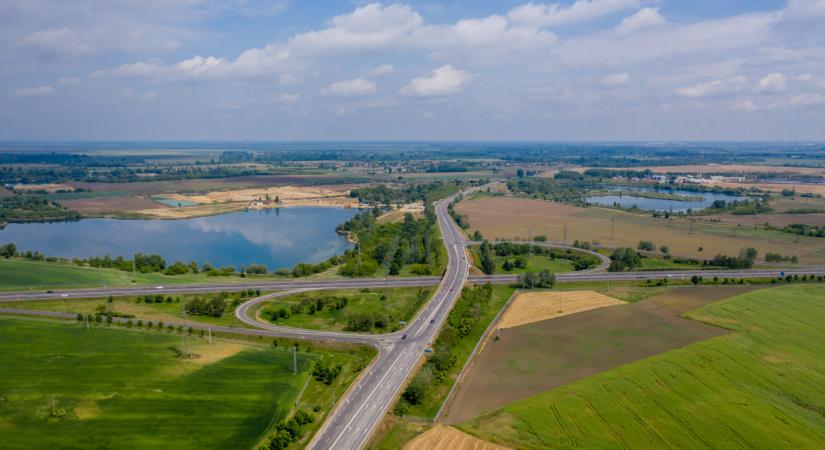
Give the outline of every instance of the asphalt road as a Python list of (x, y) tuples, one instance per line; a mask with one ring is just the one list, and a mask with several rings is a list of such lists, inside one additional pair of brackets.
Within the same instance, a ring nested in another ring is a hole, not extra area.
[[(468, 276), (469, 265), (464, 250), (467, 243), (445, 210), (451, 198), (436, 203), (436, 211), (448, 257), (448, 264), (444, 277), (389, 278), (385, 279), (305, 280), (264, 281), (202, 285), (153, 286), (79, 289), (31, 292), (8, 292), (0, 294), (0, 302), (65, 298), (82, 298), (131, 295), (214, 292), (253, 289), (277, 292), (259, 297), (240, 305), (235, 312), (238, 319), (254, 328), (249, 328), (187, 324), (195, 329), (208, 329), (219, 332), (345, 342), (373, 345), (379, 350), (379, 355), (359, 377), (329, 416), (309, 444), (310, 449), (359, 449), (365, 446), (373, 432), (397, 397), (424, 354), (424, 350), (434, 341), (467, 280), (478, 283), (512, 283), (518, 281), (518, 275)], [(291, 328), (258, 322), (250, 314), (250, 310), (259, 303), (278, 297), (309, 290), (376, 287), (429, 286), (439, 284), (434, 295), (403, 331), (379, 335), (372, 335)], [(695, 275), (707, 278), (772, 278), (784, 275), (825, 275), (825, 267), (812, 267), (792, 269), (706, 270), (652, 271), (608, 273), (603, 272), (610, 260), (597, 254), (602, 261), (598, 267), (585, 271), (556, 274), (557, 281), (578, 281), (688, 279)], [(0, 313), (72, 318), (74, 314), (6, 308), (0, 308)], [(544, 245), (562, 248), (566, 245), (548, 243)]]
[(316, 434), (308, 448), (313, 449), (359, 449), (364, 446), (404, 386), (407, 379), (416, 367), (429, 343), (433, 341), (445, 321), (450, 310), (457, 299), (468, 276), (468, 262), (465, 255), (463, 237), (445, 210), (451, 198), (436, 203), (437, 215), (448, 257), (447, 270), (436, 292), (431, 299), (411, 322), (400, 338), (396, 333), (392, 344), (381, 346), (378, 358), (358, 379), (349, 392), (336, 407)]

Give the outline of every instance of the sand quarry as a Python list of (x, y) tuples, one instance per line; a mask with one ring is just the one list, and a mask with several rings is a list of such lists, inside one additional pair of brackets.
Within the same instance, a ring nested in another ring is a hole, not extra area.
[(505, 329), (594, 309), (623, 304), (626, 302), (592, 291), (548, 291), (544, 292), (526, 292), (518, 294), (500, 319), (499, 328)]
[(406, 444), (403, 448), (405, 450), (507, 450), (508, 448), (479, 439), (452, 427), (437, 425), (426, 432), (421, 434)]
[[(221, 191), (214, 191), (196, 194), (169, 194), (164, 197), (183, 203), (188, 202), (196, 203), (196, 206), (169, 208), (160, 207), (138, 211), (140, 213), (161, 218), (182, 218), (225, 213), (245, 209), (261, 209), (281, 207), (308, 206), (350, 208), (359, 207), (358, 200), (349, 196), (349, 190), (347, 186), (312, 186), (308, 187), (288, 186), (274, 186), (270, 187), (251, 188)], [(280, 203), (275, 203), (276, 197)]]

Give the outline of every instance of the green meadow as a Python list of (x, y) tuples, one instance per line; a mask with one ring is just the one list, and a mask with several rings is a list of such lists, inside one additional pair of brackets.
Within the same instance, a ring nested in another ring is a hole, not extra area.
[(686, 315), (690, 318), (729, 329), (731, 333), (610, 370), (589, 378), (515, 402), (499, 410), (463, 424), (459, 428), (482, 438), (516, 448), (825, 448), (825, 335), (825, 289), (816, 285), (798, 285), (755, 291), (707, 305)]
[[(343, 352), (299, 352), (297, 376), (292, 373), (292, 353), (264, 344), (217, 340), (212, 344), (193, 336), (192, 349), (198, 358), (181, 360), (178, 356), (182, 338), (178, 333), (134, 331), (97, 326), (88, 330), (78, 323), (6, 318), (0, 320), (0, 447), (20, 449), (71, 448), (151, 449), (155, 448), (204, 449), (250, 448), (256, 445), (272, 424), (289, 416), (302, 388), (306, 387), (299, 403), (301, 408), (318, 416), (326, 412), (364, 364), (359, 358)], [(342, 363), (345, 370), (331, 387), (310, 378), (311, 367), (318, 358), (334, 364)]]

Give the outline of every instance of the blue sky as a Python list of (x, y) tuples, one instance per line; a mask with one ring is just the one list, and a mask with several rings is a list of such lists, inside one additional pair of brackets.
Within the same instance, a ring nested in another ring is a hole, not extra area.
[(547, 3), (506, 0), (414, 1), (395, 3), (321, 0), (0, 0), (0, 139), (106, 139), (465, 140), (825, 140), (825, 0), (753, 1), (725, 0), (569, 0)]

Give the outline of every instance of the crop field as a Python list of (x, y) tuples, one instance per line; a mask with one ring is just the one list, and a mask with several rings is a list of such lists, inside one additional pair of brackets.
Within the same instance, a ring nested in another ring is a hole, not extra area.
[(706, 303), (741, 293), (753, 288), (748, 286), (737, 287), (694, 287), (674, 288), (639, 302), (588, 311), (498, 331), (500, 339), (490, 342), (476, 358), (472, 370), (466, 375), (453, 398), (442, 421), (452, 424), (463, 422), (510, 403), (613, 368), (701, 340), (725, 334), (725, 330), (679, 317), (681, 313)]
[[(50, 311), (70, 313), (94, 314), (102, 309), (107, 312), (132, 315), (137, 319), (147, 320), (156, 322), (179, 323), (183, 321), (183, 310), (187, 302), (194, 298), (194, 295), (175, 295), (168, 297), (176, 299), (170, 302), (147, 303), (138, 297), (114, 297), (110, 304), (107, 298), (94, 298), (78, 299), (72, 298), (49, 300), (33, 300), (6, 302), (0, 302), (0, 308), (14, 308), (43, 311)], [(234, 308), (232, 304), (232, 298), (227, 298), (226, 307), (221, 317), (216, 317), (205, 315), (189, 315), (188, 321), (212, 325), (233, 326), (243, 327), (247, 326), (234, 316)], [(216, 294), (206, 294), (197, 296), (209, 300)]]
[(552, 291), (520, 292), (513, 300), (498, 322), (498, 327), (502, 329), (517, 327), (531, 323), (578, 313), (594, 309), (626, 304), (622, 301), (593, 291)]
[(135, 285), (165, 285), (191, 283), (218, 283), (247, 282), (255, 278), (225, 277), (209, 277), (204, 274), (189, 274), (174, 276), (168, 276), (157, 273), (134, 273), (113, 269), (82, 267), (67, 263), (53, 263), (12, 258), (8, 259), (0, 259), (0, 290), (14, 290), (91, 287), (105, 287)]
[(595, 241), (607, 247), (631, 246), (635, 248), (640, 239), (652, 241), (657, 245), (668, 245), (672, 254), (711, 260), (716, 254), (737, 255), (742, 248), (753, 247), (759, 251), (760, 257), (769, 251), (786, 255), (797, 255), (803, 264), (825, 264), (825, 239), (793, 235), (776, 231), (769, 231), (719, 224), (697, 222), (692, 225), (694, 234), (690, 234), (691, 224), (686, 220), (667, 219), (602, 208), (583, 208), (557, 203), (510, 197), (482, 197), (466, 199), (457, 205), (457, 211), (468, 216), (471, 230), (478, 230), (489, 239), (509, 239), (527, 236), (531, 227), (534, 235), (546, 235), (550, 241), (563, 241), (565, 224), (567, 224), (567, 242), (580, 241)]
[[(258, 312), (258, 318), (279, 325), (302, 328), (340, 331), (348, 329), (351, 315), (384, 315), (391, 321), (384, 327), (372, 327), (368, 330), (350, 330), (356, 331), (389, 332), (403, 327), (402, 321), (409, 321), (426, 301), (435, 288), (404, 287), (402, 288), (376, 289), (351, 289), (305, 292), (283, 297), (275, 298)], [(288, 310), (290, 314), (286, 317), (272, 318), (270, 311)], [(330, 303), (333, 300), (346, 299), (344, 306), (337, 308)], [(318, 300), (329, 303), (317, 310), (315, 306)]]
[(437, 425), (418, 436), (403, 447), (404, 450), (470, 450), (505, 450), (508, 448), (502, 446), (487, 442), (452, 427), (448, 427), (441, 425)]
[[(743, 174), (752, 173), (788, 173), (811, 174), (825, 174), (825, 168), (819, 167), (796, 167), (776, 165), (768, 165), (726, 164), (696, 164), (692, 165), (666, 166), (645, 166), (635, 167), (634, 170), (650, 170), (657, 173), (721, 173), (726, 172)], [(622, 168), (611, 168), (614, 170), (626, 170)]]
[(127, 196), (106, 196), (64, 200), (60, 201), (61, 205), (69, 209), (86, 214), (93, 215), (125, 211), (130, 212), (153, 208), (160, 209), (169, 207), (160, 204), (148, 198), (129, 195)]
[(522, 448), (825, 448), (825, 391), (825, 349), (819, 344), (825, 340), (825, 292), (820, 286), (787, 286), (747, 293), (691, 311), (686, 316), (728, 329), (730, 333), (611, 370), (566, 386), (530, 397), (460, 426), (465, 432), (502, 444)]
[[(215, 344), (193, 337), (192, 350), (199, 357), (189, 360), (178, 359), (181, 336), (98, 327), (87, 330), (79, 324), (47, 321), (0, 318), (0, 445), (5, 448), (26, 449), (89, 447), (143, 449), (155, 448), (200, 449), (249, 448), (255, 445), (273, 420), (280, 420), (289, 414), (299, 392), (309, 378), (309, 371), (320, 353), (299, 354), (299, 375), (292, 375), (292, 353), (268, 346), (217, 340)], [(329, 357), (348, 365), (352, 357), (337, 351)], [(317, 397), (312, 401), (327, 409), (335, 400)], [(352, 379), (348, 371), (341, 381)], [(328, 389), (336, 395), (340, 390)]]

